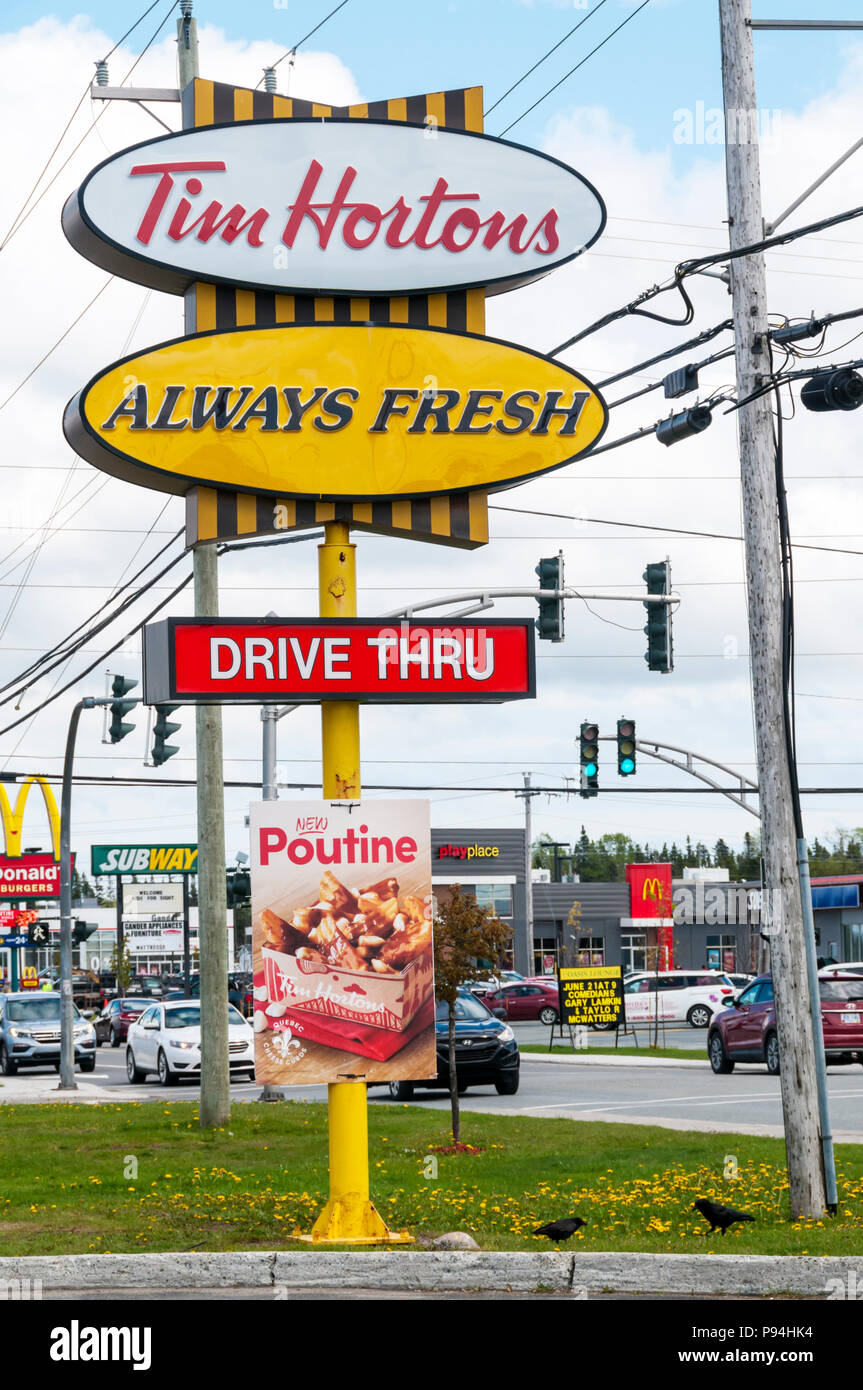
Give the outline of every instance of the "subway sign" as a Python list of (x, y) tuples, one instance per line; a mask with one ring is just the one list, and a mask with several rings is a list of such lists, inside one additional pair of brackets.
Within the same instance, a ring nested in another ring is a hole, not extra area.
[(509, 342), (438, 328), (358, 323), (255, 327), (194, 334), (127, 357), (100, 372), (67, 405), (62, 428), (71, 447), (94, 466), (125, 481), (180, 495), (197, 484), (303, 498), (364, 502), (506, 487), (568, 464), (596, 444), (608, 423), (605, 402), (588, 381), (575, 369)]
[(92, 171), (67, 202), (62, 215), (63, 230), (76, 251), (113, 274), (161, 290), (180, 294), (197, 280), (300, 294), (388, 295), (487, 286), (494, 292), (530, 282), (579, 255), (601, 235), (607, 214), (601, 198), (589, 182), (563, 162), (513, 143), (476, 133), (401, 122), (343, 118), (289, 119), (211, 125), (143, 142), (111, 156)]
[(91, 847), (91, 874), (96, 875), (107, 875), (144, 873), (155, 874), (169, 873), (192, 874), (197, 872), (198, 846), (193, 844), (123, 845), (97, 845)]
[(534, 624), (529, 620), (491, 619), (475, 623), (384, 622), (359, 619), (196, 619), (170, 618), (144, 628), (144, 703), (251, 703), (345, 700), (383, 703), (498, 702), (535, 697)]

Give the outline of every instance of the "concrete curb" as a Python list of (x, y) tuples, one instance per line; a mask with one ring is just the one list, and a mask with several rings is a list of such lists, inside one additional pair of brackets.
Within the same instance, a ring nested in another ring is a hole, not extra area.
[[(373, 1288), (393, 1290), (565, 1291), (581, 1297), (607, 1289), (623, 1292), (755, 1295), (790, 1294), (824, 1296), (830, 1279), (839, 1279), (845, 1287), (855, 1257), (650, 1254), (634, 1252), (431, 1252), (397, 1250), (366, 1252), (297, 1252), (157, 1253), (0, 1257), (0, 1280), (41, 1280), (43, 1288), (73, 1292), (88, 1288), (207, 1289), (232, 1287), (291, 1288)], [(863, 1285), (863, 1255), (856, 1278)]]
[(545, 1064), (572, 1065), (589, 1065), (624, 1066), (666, 1068), (694, 1068), (710, 1070), (710, 1064), (706, 1057), (702, 1060), (674, 1059), (650, 1057), (614, 1056), (591, 1056), (589, 1051), (576, 1053), (572, 1055), (538, 1054), (521, 1051), (521, 1059), (523, 1064), (538, 1062)]

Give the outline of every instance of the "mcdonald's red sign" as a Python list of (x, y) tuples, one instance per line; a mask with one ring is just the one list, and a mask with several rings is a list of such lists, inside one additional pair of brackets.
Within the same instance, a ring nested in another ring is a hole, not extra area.
[(626, 866), (626, 879), (630, 887), (630, 913), (632, 918), (637, 919), (653, 918), (663, 919), (672, 917), (672, 867), (670, 863), (650, 863), (648, 864), (630, 864)]

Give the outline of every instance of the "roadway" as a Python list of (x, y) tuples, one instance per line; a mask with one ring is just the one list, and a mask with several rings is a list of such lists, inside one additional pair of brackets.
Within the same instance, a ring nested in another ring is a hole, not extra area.
[[(704, 1034), (702, 1029), (699, 1049), (693, 1051), (693, 1061), (680, 1064), (634, 1059), (544, 1061), (523, 1053), (520, 1091), (513, 1097), (498, 1096), (492, 1087), (473, 1087), (463, 1099), (463, 1109), (477, 1112), (662, 1124), (672, 1127), (780, 1134), (782, 1122), (779, 1078), (769, 1077), (763, 1064), (740, 1064), (731, 1076), (714, 1076), (703, 1057)], [(125, 1079), (124, 1050), (105, 1046), (98, 1050), (96, 1071), (89, 1075), (76, 1074), (80, 1089), (72, 1099), (197, 1100), (200, 1088), (185, 1081), (166, 1093), (154, 1077), (144, 1085), (130, 1086)], [(828, 1068), (828, 1083), (833, 1131), (838, 1140), (863, 1142), (863, 1069), (857, 1065)], [(57, 1100), (55, 1072), (41, 1069), (1, 1079), (0, 1100)], [(447, 1109), (449, 1102), (446, 1092), (417, 1090), (414, 1101), (422, 1107)], [(326, 1099), (326, 1086), (308, 1086), (287, 1089), (290, 1099), (316, 1101)], [(237, 1081), (230, 1088), (235, 1101), (253, 1101), (261, 1094), (259, 1085)], [(373, 1104), (392, 1104), (384, 1088), (372, 1088), (369, 1094)], [(518, 1025), (520, 1039), (527, 1042), (535, 1025)]]

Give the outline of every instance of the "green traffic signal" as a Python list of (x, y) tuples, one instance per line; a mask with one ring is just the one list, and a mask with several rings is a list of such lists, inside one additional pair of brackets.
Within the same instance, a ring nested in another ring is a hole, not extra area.
[(112, 683), (111, 694), (114, 698), (109, 706), (111, 717), (109, 728), (109, 737), (112, 744), (118, 743), (136, 727), (133, 723), (124, 722), (124, 716), (137, 705), (138, 700), (126, 700), (122, 698), (138, 685), (138, 681), (133, 679), (120, 676), (115, 676)]
[(583, 722), (580, 728), (580, 768), (581, 776), (580, 795), (585, 798), (598, 795), (598, 745), (599, 731), (597, 723)]
[[(559, 597), (538, 597), (539, 615), (536, 621), (536, 628), (540, 639), (560, 642), (564, 641), (564, 600)], [(563, 555), (561, 551), (557, 556), (541, 558), (535, 569), (541, 590), (560, 592), (564, 588), (563, 567)]]
[(632, 775), (636, 769), (636, 754), (635, 721), (620, 718), (617, 722), (617, 748), (618, 770), (619, 775), (624, 776)]

